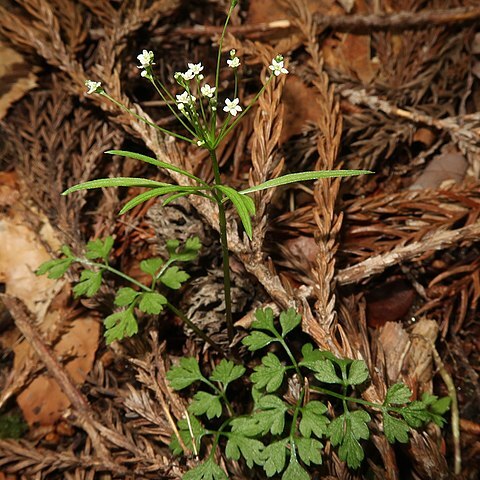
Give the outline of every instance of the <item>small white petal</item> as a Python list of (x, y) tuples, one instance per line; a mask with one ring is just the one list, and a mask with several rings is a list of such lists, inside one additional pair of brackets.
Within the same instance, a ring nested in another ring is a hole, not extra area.
[(85, 85), (88, 89), (87, 94), (92, 94), (96, 92), (100, 87), (101, 89), (101, 82), (95, 82), (90, 80), (86, 80), (85, 83)]
[(237, 57), (233, 57), (232, 59), (228, 59), (227, 61), (227, 65), (231, 68), (238, 68), (240, 65), (241, 64), (239, 58)]
[(207, 97), (212, 98), (215, 92), (216, 88), (217, 87), (212, 87), (208, 84), (205, 84), (205, 85), (201, 87), (201, 92), (203, 96)]

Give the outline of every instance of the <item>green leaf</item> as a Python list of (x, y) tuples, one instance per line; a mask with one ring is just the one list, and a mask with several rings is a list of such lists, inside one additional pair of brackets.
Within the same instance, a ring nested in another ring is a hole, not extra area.
[(62, 193), (62, 195), (67, 195), (76, 191), (109, 187), (147, 187), (149, 188), (166, 186), (170, 185), (165, 183), (147, 179), (131, 177), (119, 177), (115, 178), (106, 178), (88, 181), (71, 187)]
[(170, 369), (166, 376), (169, 381), (172, 388), (176, 390), (180, 390), (186, 388), (196, 381), (205, 380), (200, 370), (199, 365), (196, 359), (192, 357), (188, 357), (186, 358), (181, 358), (179, 366), (175, 366)]
[(291, 331), (301, 323), (301, 317), (294, 308), (290, 308), (286, 311), (280, 313), (280, 323), (282, 330), (282, 337), (284, 337)]
[(179, 289), (185, 281), (186, 281), (191, 277), (185, 271), (181, 270), (176, 265), (167, 269), (160, 278), (160, 280), (163, 284), (172, 289)]
[(364, 457), (364, 453), (359, 441), (361, 439), (369, 439), (369, 429), (367, 423), (370, 419), (369, 414), (363, 410), (358, 410), (353, 412), (346, 412), (332, 421), (328, 428), (328, 435), (333, 446), (340, 445), (339, 452), (339, 459), (346, 461), (348, 466), (352, 468), (358, 468)]
[(302, 435), (307, 438), (311, 438), (312, 432), (319, 438), (320, 438), (327, 433), (327, 427), (330, 420), (324, 415), (328, 409), (324, 404), (318, 401), (310, 401), (300, 410), (302, 417), (299, 426), (299, 430)]
[(141, 294), (141, 299), (138, 306), (141, 311), (148, 314), (152, 314), (156, 315), (160, 313), (168, 302), (164, 296), (157, 292), (149, 292)]
[(215, 463), (213, 459), (210, 459), (205, 462), (195, 467), (187, 472), (183, 476), (183, 480), (228, 480), (226, 473)]
[(102, 272), (100, 271), (95, 272), (90, 270), (82, 271), (79, 283), (73, 288), (73, 292), (76, 298), (77, 297), (84, 295), (88, 297), (91, 297), (97, 293), (101, 286), (102, 278)]
[(397, 383), (388, 388), (384, 401), (384, 405), (399, 405), (404, 404), (409, 402), (412, 394), (410, 390), (405, 384), (401, 383)]
[(126, 287), (119, 289), (116, 295), (114, 303), (117, 306), (122, 307), (131, 305), (139, 294), (138, 292), (129, 287)]
[(272, 353), (268, 353), (265, 357), (262, 358), (262, 365), (258, 366), (254, 368), (255, 372), (251, 376), (251, 380), (257, 389), (265, 388), (267, 392), (275, 392), (282, 384), (286, 368), (280, 361), (277, 356)]
[(306, 438), (300, 437), (295, 440), (299, 455), (302, 461), (308, 466), (310, 466), (310, 463), (318, 464), (322, 464), (322, 452), (323, 444), (317, 440), (312, 438)]
[(319, 349), (314, 347), (311, 343), (307, 343), (303, 345), (301, 350), (303, 359), (300, 363), (300, 365), (309, 368), (309, 365), (319, 360), (332, 359), (332, 360), (336, 358), (329, 352), (320, 351)]
[(131, 308), (128, 309), (114, 313), (104, 319), (106, 330), (104, 334), (107, 344), (109, 344), (116, 340), (121, 340), (126, 337), (130, 337), (138, 332), (138, 325)]
[(273, 395), (267, 395), (260, 398), (257, 404), (255, 412), (249, 416), (234, 418), (231, 422), (232, 431), (243, 435), (251, 437), (259, 435), (265, 435), (269, 432), (275, 435), (279, 435), (283, 433), (285, 426), (285, 415), (288, 410), (288, 405), (279, 398)]
[(150, 275), (154, 278), (155, 278), (158, 272), (164, 263), (163, 259), (162, 258), (154, 257), (156, 258), (151, 258), (144, 260), (140, 262), (140, 269), (144, 272)]
[(216, 382), (221, 382), (225, 390), (230, 382), (234, 381), (242, 376), (245, 372), (245, 368), (240, 365), (235, 365), (231, 360), (222, 359), (220, 363), (216, 366), (211, 375), (209, 379)]
[(324, 383), (339, 384), (343, 384), (342, 380), (337, 376), (334, 365), (331, 360), (318, 360), (318, 361), (307, 363), (302, 362), (302, 365), (305, 366), (315, 372), (315, 378)]
[(179, 192), (193, 193), (200, 187), (183, 187), (179, 185), (165, 185), (167, 186), (152, 189), (145, 192), (141, 193), (126, 203), (119, 213), (122, 215), (138, 205), (161, 195), (167, 195), (168, 193)]
[(282, 480), (310, 480), (310, 476), (299, 464), (296, 460), (290, 460), (289, 464), (287, 468), (282, 476)]
[(431, 406), (432, 413), (433, 412), (437, 414), (442, 415), (447, 412), (450, 408), (451, 402), (451, 398), (448, 396), (439, 399), (434, 402)]
[(68, 270), (74, 261), (74, 258), (61, 258), (59, 259), (53, 259), (45, 262), (39, 266), (35, 273), (38, 276), (42, 275), (47, 274), (48, 278), (53, 279), (58, 279), (62, 277)]
[(261, 430), (264, 436), (269, 430), (272, 435), (279, 435), (283, 433), (285, 426), (285, 415), (289, 407), (283, 400), (273, 395), (266, 395), (261, 397), (257, 403), (256, 408), (258, 409), (254, 415)]
[(92, 260), (100, 258), (107, 262), (113, 245), (114, 241), (113, 237), (109, 236), (102, 241), (101, 239), (94, 240), (87, 242), (86, 249), (85, 258)]
[(375, 173), (367, 170), (326, 170), (322, 171), (311, 171), (288, 174), (265, 182), (256, 186), (238, 192), (242, 195), (292, 183), (314, 180), (322, 178), (343, 177)]
[(246, 233), (250, 240), (252, 240), (253, 231), (250, 217), (251, 205), (251, 199), (249, 198), (250, 202), (246, 201), (244, 196), (240, 195), (237, 191), (230, 187), (222, 185), (216, 185), (215, 188), (225, 194), (232, 203), (236, 209), (239, 216), (241, 220)]
[(363, 360), (353, 360), (350, 366), (347, 379), (345, 383), (348, 385), (359, 385), (365, 382), (369, 377), (369, 373), (368, 368), (366, 364)]
[(276, 442), (271, 443), (265, 447), (262, 453), (263, 465), (267, 477), (271, 477), (282, 472), (285, 467), (286, 459), (286, 449), (287, 439), (283, 439)]
[(117, 150), (110, 150), (105, 152), (106, 154), (117, 155), (125, 157), (139, 160), (156, 166), (162, 168), (179, 173), (200, 183), (205, 184), (202, 180), (189, 172), (173, 165), (159, 160), (145, 155), (127, 151)]
[(383, 411), (383, 426), (385, 435), (387, 439), (391, 444), (397, 441), (401, 443), (408, 443), (408, 438), (409, 428), (407, 424), (404, 420), (396, 418)]
[(180, 242), (176, 239), (167, 241), (167, 249), (169, 253), (171, 259), (177, 261), (191, 261), (197, 258), (202, 245), (198, 237), (194, 236), (187, 239), (183, 247), (179, 249)]
[(226, 457), (235, 460), (239, 460), (241, 455), (245, 460), (248, 467), (252, 468), (254, 464), (261, 465), (263, 462), (261, 454), (264, 447), (263, 443), (258, 440), (250, 438), (234, 432), (229, 433), (225, 451)]
[(263, 309), (257, 309), (255, 312), (255, 316), (256, 320), (253, 321), (251, 327), (252, 329), (263, 330), (269, 331), (269, 332), (273, 333), (277, 332), (274, 326), (274, 314), (272, 308), (267, 308)]
[[(205, 429), (198, 419), (193, 415), (187, 413), (186, 417), (178, 421), (178, 432), (186, 448), (192, 452), (199, 452), (201, 444), (202, 437), (207, 433)], [(176, 455), (183, 453), (182, 447), (177, 437), (173, 434), (170, 446), (172, 452)], [(193, 440), (195, 441), (195, 447), (194, 449)]]
[(256, 211), (255, 203), (253, 199), (250, 197), (246, 195), (242, 197), (244, 198), (243, 199), (244, 203), (248, 211), (251, 216), (255, 215)]
[(428, 423), (431, 419), (430, 413), (428, 411), (425, 404), (421, 401), (414, 401), (402, 408), (399, 413), (401, 414), (410, 427), (417, 428), (421, 427), (423, 424)]
[(255, 351), (263, 348), (273, 342), (278, 341), (277, 339), (270, 336), (262, 332), (254, 331), (241, 341), (243, 345), (247, 346), (250, 351)]
[(200, 415), (206, 414), (208, 419), (211, 419), (216, 417), (220, 417), (222, 413), (222, 405), (220, 399), (218, 395), (213, 395), (203, 391), (199, 391), (194, 395), (192, 403), (189, 405), (188, 410), (195, 415), (199, 416)]

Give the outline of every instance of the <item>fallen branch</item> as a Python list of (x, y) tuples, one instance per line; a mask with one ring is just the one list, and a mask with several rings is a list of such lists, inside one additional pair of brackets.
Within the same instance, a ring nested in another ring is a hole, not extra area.
[(413, 259), (425, 253), (450, 247), (464, 241), (472, 243), (479, 240), (480, 232), (480, 222), (475, 223), (455, 230), (437, 232), (427, 235), (420, 241), (395, 248), (389, 252), (371, 257), (364, 261), (356, 265), (338, 271), (337, 276), (338, 283), (343, 285), (355, 283), (361, 280), (380, 273), (390, 267)]
[[(351, 15), (324, 15), (317, 13), (313, 17), (317, 32), (324, 29), (329, 29), (340, 32), (363, 33), (369, 33), (373, 31), (401, 31), (459, 23), (471, 23), (480, 19), (480, 7), (466, 7), (442, 10), (430, 10), (417, 12), (411, 11), (404, 11), (391, 14)], [(246, 35), (286, 30), (293, 27), (292, 22), (287, 19), (283, 19), (270, 22), (232, 26), (228, 29), (232, 35)], [(212, 36), (220, 34), (223, 27), (210, 25), (195, 25), (194, 27), (178, 28), (174, 33), (183, 36)]]

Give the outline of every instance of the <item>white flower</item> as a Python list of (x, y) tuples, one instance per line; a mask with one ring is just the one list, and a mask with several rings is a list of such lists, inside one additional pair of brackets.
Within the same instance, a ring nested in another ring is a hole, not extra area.
[(281, 74), (287, 74), (289, 73), (287, 69), (285, 67), (284, 69), (284, 64), (283, 57), (279, 54), (276, 58), (272, 59), (272, 63), (269, 67), (270, 71), (271, 69), (272, 71), (275, 76), (279, 76)]
[(206, 142), (202, 140), (198, 140), (197, 142), (197, 146), (202, 147), (205, 143)]
[(231, 68), (238, 68), (240, 65), (240, 61), (238, 57), (234, 57), (232, 58), (227, 60), (227, 65)]
[(186, 90), (184, 93), (180, 95), (176, 95), (177, 102), (178, 104), (189, 105), (194, 103), (196, 99), (193, 95), (189, 95), (189, 94)]
[(154, 60), (154, 55), (152, 51), (143, 50), (142, 54), (138, 54), (137, 58), (141, 64), (138, 68), (143, 68), (145, 69), (154, 65), (156, 64), (152, 61)]
[(197, 77), (199, 81), (203, 80), (204, 79), (204, 75), (203, 74), (199, 74)]
[(90, 80), (86, 80), (85, 83), (85, 85), (88, 89), (87, 94), (92, 94), (97, 92), (97, 90), (101, 88), (101, 82), (95, 82)]
[(190, 63), (188, 63), (189, 71), (190, 71), (195, 75), (199, 75), (200, 73), (204, 68), (201, 63), (196, 64)]
[(201, 87), (201, 92), (203, 96), (207, 97), (212, 98), (215, 92), (216, 88), (217, 87), (212, 87), (208, 84), (205, 84), (205, 85)]
[(189, 69), (184, 73), (181, 74), (184, 80), (188, 81), (193, 79), (195, 75), (193, 71)]
[(240, 99), (236, 98), (233, 100), (231, 100), (227, 98), (225, 101), (225, 106), (223, 110), (233, 116), (236, 116), (238, 112), (242, 112), (242, 108), (239, 105), (239, 100)]

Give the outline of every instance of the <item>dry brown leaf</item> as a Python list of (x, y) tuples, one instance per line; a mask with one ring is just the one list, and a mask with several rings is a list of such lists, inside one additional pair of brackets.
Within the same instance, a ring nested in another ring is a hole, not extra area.
[(377, 75), (379, 68), (378, 59), (371, 57), (371, 36), (347, 34), (338, 34), (337, 39), (331, 38), (325, 42), (322, 49), (326, 65), (342, 74), (361, 80), (365, 84), (369, 84)]
[(8, 110), (14, 103), (20, 99), (30, 90), (37, 86), (37, 78), (31, 65), (26, 62), (21, 55), (11, 48), (0, 42), (0, 121), (4, 118)]
[[(100, 323), (92, 317), (82, 317), (74, 320), (70, 329), (64, 334), (54, 350), (59, 357), (66, 356), (75, 358), (65, 364), (65, 368), (76, 385), (82, 385), (92, 367), (98, 345), (100, 330)], [(60, 419), (70, 405), (69, 401), (55, 381), (46, 374), (38, 377), (17, 397), (17, 401), (23, 413), (25, 419), (29, 425), (51, 425)], [(21, 343), (15, 352), (19, 351), (23, 348)]]
[(282, 101), (285, 107), (285, 114), (284, 122), (279, 142), (280, 145), (293, 136), (302, 133), (308, 123), (318, 123), (321, 115), (316, 100), (318, 98), (315, 89), (309, 87), (298, 77), (292, 75), (287, 77), (282, 98)]

